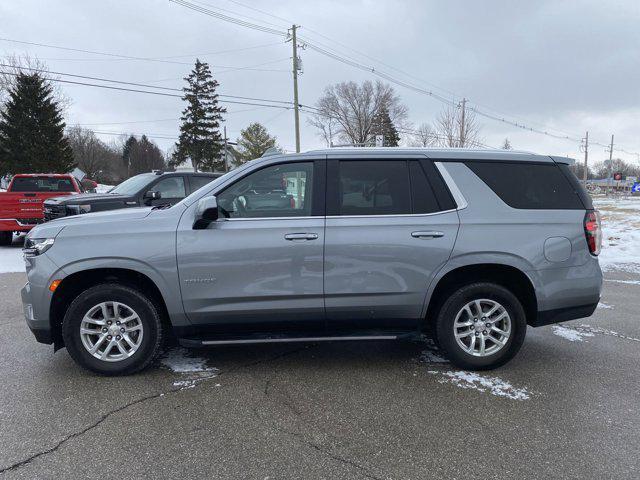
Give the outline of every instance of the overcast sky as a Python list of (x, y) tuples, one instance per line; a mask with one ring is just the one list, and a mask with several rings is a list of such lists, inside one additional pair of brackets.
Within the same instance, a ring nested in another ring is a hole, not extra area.
[[(200, 4), (230, 15), (284, 31), (294, 21), (301, 26), (300, 35), (417, 86), (443, 94), (457, 101), (463, 96), (487, 112), (545, 130), (582, 137), (587, 129), (592, 140), (606, 144), (614, 132), (616, 144), (629, 151), (640, 152), (640, 1), (508, 1), (391, 1), (315, 1), (197, 0)], [(209, 63), (220, 84), (219, 93), (290, 101), (292, 97), (291, 46), (279, 37), (222, 21), (165, 0), (69, 0), (47, 1), (24, 0), (0, 3), (0, 54), (27, 53), (42, 60), (54, 71), (180, 88), (196, 56)], [(172, 146), (177, 135), (182, 102), (175, 98), (107, 90), (66, 84), (63, 88), (72, 101), (65, 120), (107, 132), (148, 133), (164, 150)], [(300, 79), (300, 103), (313, 105), (326, 85), (342, 81), (376, 79), (372, 75), (309, 50), (301, 51), (304, 72)], [(479, 117), (483, 142), (498, 147), (507, 136), (515, 148), (582, 158), (578, 144), (525, 131), (499, 122)], [(225, 122), (230, 139), (253, 120), (263, 123), (285, 149), (294, 150), (293, 111), (229, 104)], [(396, 86), (414, 124), (433, 121), (443, 104), (431, 97)], [(4, 39), (25, 41), (149, 58), (170, 57), (173, 63), (130, 60), (13, 43)], [(302, 115), (302, 149), (318, 148), (323, 144)], [(596, 161), (605, 157), (604, 146), (592, 145), (590, 158)], [(616, 152), (615, 156), (639, 162), (636, 156)], [(268, 12), (277, 18), (246, 8), (242, 4)], [(102, 134), (106, 141), (115, 137)]]

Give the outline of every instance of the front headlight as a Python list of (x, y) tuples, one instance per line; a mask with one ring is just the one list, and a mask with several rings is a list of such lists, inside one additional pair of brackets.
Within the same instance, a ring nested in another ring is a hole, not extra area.
[(54, 238), (31, 238), (27, 237), (25, 241), (24, 247), (22, 251), (26, 257), (32, 257), (40, 255), (47, 251), (54, 243)]

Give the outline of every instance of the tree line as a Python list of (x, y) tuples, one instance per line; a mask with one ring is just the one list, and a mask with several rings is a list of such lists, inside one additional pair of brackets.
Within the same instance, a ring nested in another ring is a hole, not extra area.
[(15, 66), (8, 73), (0, 74), (0, 177), (21, 173), (66, 173), (77, 167), (84, 171), (88, 177), (102, 183), (117, 183), (136, 174), (161, 169), (172, 169), (190, 161), (194, 169), (201, 171), (224, 171), (260, 156), (268, 149), (276, 146), (276, 138), (270, 135), (264, 126), (255, 122), (243, 129), (235, 144), (223, 152), (225, 142), (220, 133), (220, 126), (226, 110), (218, 105), (217, 81), (213, 79), (208, 64), (196, 60), (194, 69), (185, 79), (183, 101), (187, 104), (181, 115), (180, 136), (172, 152), (166, 154), (147, 136), (123, 135), (118, 139), (108, 143), (100, 139), (94, 131), (79, 125), (68, 127), (63, 118), (68, 99), (52, 80), (40, 71), (46, 71), (44, 64), (27, 58), (9, 57), (6, 61)]

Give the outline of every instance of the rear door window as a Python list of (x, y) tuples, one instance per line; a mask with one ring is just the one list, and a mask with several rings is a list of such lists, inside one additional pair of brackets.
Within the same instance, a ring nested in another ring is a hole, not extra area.
[(408, 167), (406, 161), (372, 161), (357, 160), (353, 161), (339, 161), (337, 215), (378, 215), (411, 214), (411, 199)]
[(465, 164), (508, 205), (518, 209), (584, 209), (585, 207), (571, 183), (555, 163), (502, 162), (486, 161), (488, 162), (470, 161)]

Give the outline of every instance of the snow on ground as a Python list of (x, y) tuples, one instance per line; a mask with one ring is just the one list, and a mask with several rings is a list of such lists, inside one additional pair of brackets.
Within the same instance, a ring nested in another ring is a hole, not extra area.
[(619, 270), (634, 273), (640, 273), (640, 197), (618, 198), (601, 198), (594, 198), (594, 205), (599, 210), (602, 218), (603, 241), (601, 254), (599, 255), (600, 265), (604, 271)]
[(438, 382), (443, 384), (448, 383), (464, 389), (474, 389), (480, 392), (488, 392), (495, 396), (504, 397), (513, 400), (528, 400), (531, 394), (524, 388), (519, 388), (515, 387), (508, 382), (496, 377), (485, 376), (474, 372), (458, 371), (443, 371), (429, 370), (429, 374), (438, 375), (442, 377)]
[(553, 325), (553, 332), (554, 334), (572, 342), (582, 342), (584, 337), (593, 337), (594, 333), (587, 331), (583, 331), (570, 327), (563, 325)]
[(96, 193), (105, 193), (115, 187), (111, 185), (97, 184), (96, 191)]
[[(166, 368), (175, 373), (180, 374), (180, 380), (173, 381), (173, 386), (180, 387), (181, 390), (195, 387), (197, 383), (216, 377), (220, 371), (217, 368), (209, 367), (206, 359), (192, 356), (188, 350), (183, 348), (174, 348), (168, 352), (160, 359), (160, 363)], [(217, 383), (216, 386), (221, 386)]]
[(0, 246), (0, 273), (19, 272), (25, 272), (25, 265), (21, 249), (23, 244), (23, 236), (14, 236), (13, 245), (8, 247), (6, 246)]

